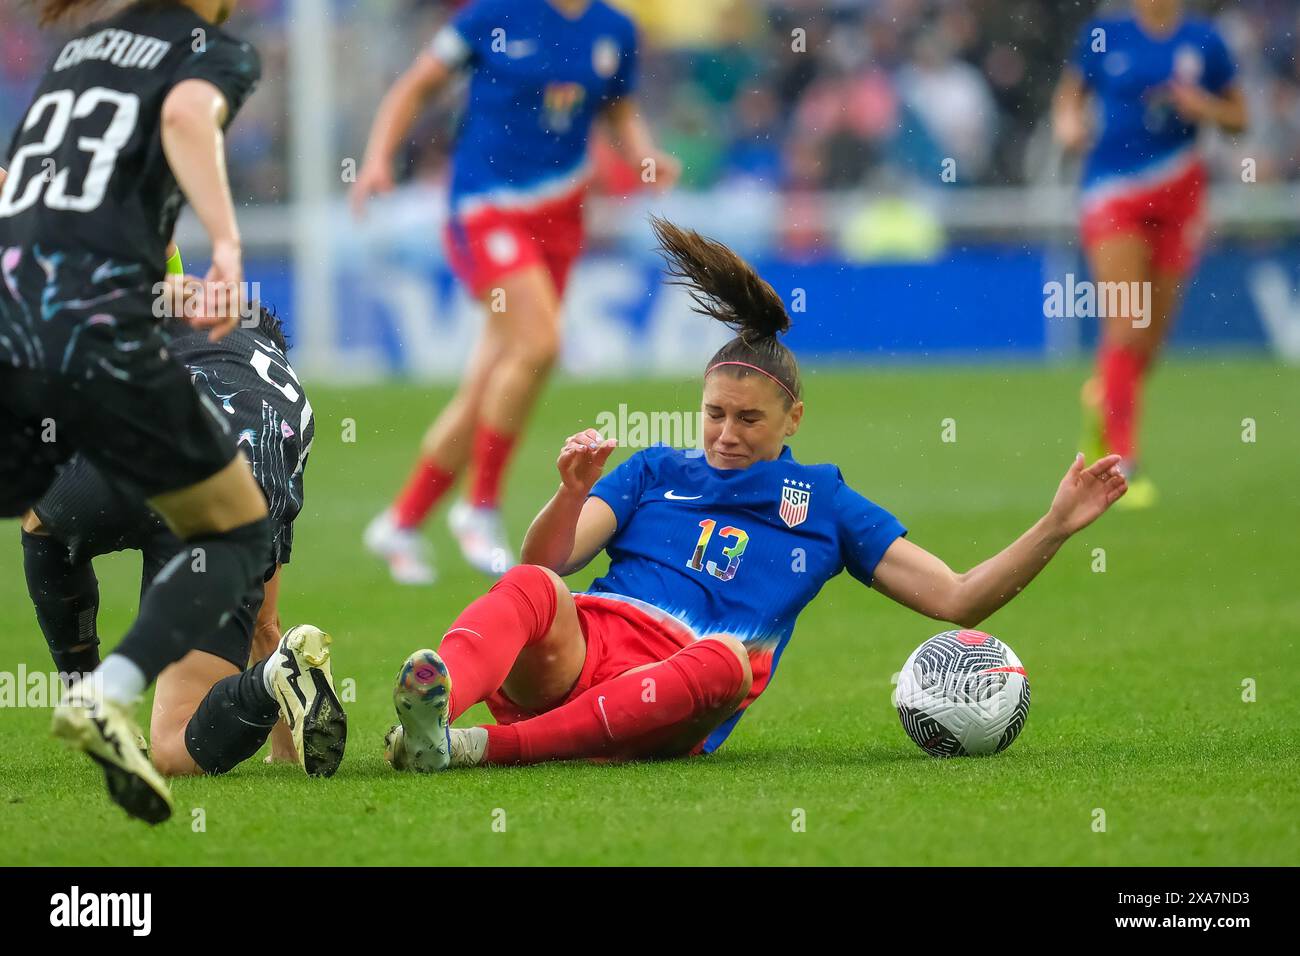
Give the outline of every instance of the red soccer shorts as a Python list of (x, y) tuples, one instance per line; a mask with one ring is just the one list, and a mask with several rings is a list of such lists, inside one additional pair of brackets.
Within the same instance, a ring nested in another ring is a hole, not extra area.
[(583, 220), (583, 200), (585, 189), (579, 188), (564, 197), (527, 208), (511, 209), (484, 207), (451, 219), (445, 228), (444, 239), (448, 260), (455, 274), (476, 298), (484, 298), (507, 275), (531, 266), (542, 265), (549, 272), (558, 296), (563, 295), (572, 266), (581, 252), (584, 237)]
[[(589, 689), (638, 667), (661, 662), (696, 641), (696, 635), (685, 625), (668, 615), (624, 600), (579, 593), (573, 595), (580, 625), (587, 647), (585, 662), (577, 682), (564, 699), (554, 706), (559, 707), (577, 698)], [(501, 724), (511, 724), (537, 715), (516, 705), (499, 688), (486, 702), (495, 720)]]
[(1184, 274), (1192, 269), (1200, 253), (1204, 239), (1204, 199), (1206, 188), (1206, 170), (1198, 159), (1173, 177), (1153, 185), (1120, 192), (1110, 192), (1091, 203), (1085, 200), (1081, 226), (1082, 242), (1087, 249), (1114, 235), (1139, 235), (1145, 240), (1151, 252), (1153, 270), (1167, 273)]

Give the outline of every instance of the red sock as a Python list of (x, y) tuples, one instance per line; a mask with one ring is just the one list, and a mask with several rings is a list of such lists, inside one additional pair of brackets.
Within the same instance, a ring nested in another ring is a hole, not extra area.
[(393, 505), (394, 520), (399, 528), (414, 528), (422, 522), (435, 503), (449, 490), (455, 480), (456, 475), (444, 469), (428, 458), (420, 458), (414, 467), (405, 485)]
[(523, 648), (538, 641), (548, 633), (556, 616), (558, 598), (554, 582), (539, 566), (519, 565), (506, 572), (487, 593), (474, 601), (458, 616), (442, 639), (438, 652), (446, 664), (452, 680), (451, 716), (453, 720), (475, 704), (487, 698), (502, 685)]
[(506, 466), (514, 448), (516, 436), (502, 433), (480, 423), (475, 430), (472, 452), (472, 478), (467, 500), (474, 505), (484, 507), (496, 507), (500, 498), (500, 490)]
[(1135, 436), (1142, 380), (1150, 358), (1146, 352), (1131, 348), (1103, 344), (1098, 353), (1098, 370), (1103, 389), (1102, 401), (1105, 439), (1109, 452), (1121, 455), (1125, 459), (1132, 459), (1135, 454)]
[(628, 758), (656, 755), (692, 718), (717, 710), (735, 697), (745, 679), (741, 663), (730, 649), (717, 641), (701, 640), (653, 667), (620, 676), (592, 687), (573, 701), (539, 716), (512, 724), (487, 726), (488, 740), (483, 762), (493, 764), (537, 763), (545, 761), (605, 756)]

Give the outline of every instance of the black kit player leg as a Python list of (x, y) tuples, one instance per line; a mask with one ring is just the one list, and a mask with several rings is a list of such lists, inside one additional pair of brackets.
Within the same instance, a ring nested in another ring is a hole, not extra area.
[[(320, 645), (330, 638), (309, 625), (293, 629), (280, 639), (277, 608), (279, 566), (265, 585), (260, 580), (222, 626), (158, 676), (150, 730), (153, 765), (166, 776), (225, 772), (255, 754), (284, 714), (294, 725), (287, 752), (311, 775), (331, 776), (341, 760), (346, 736), (346, 716), (333, 690), (328, 661)], [(81, 458), (71, 463), (25, 521), (23, 534), (29, 591), (56, 664), (76, 662), (79, 673), (91, 672), (99, 662), (95, 620), (99, 604), (91, 558), (116, 550), (137, 549), (143, 553), (142, 596), (182, 545), (143, 505), (114, 488)], [(263, 631), (259, 659), (245, 670), (257, 631)]]

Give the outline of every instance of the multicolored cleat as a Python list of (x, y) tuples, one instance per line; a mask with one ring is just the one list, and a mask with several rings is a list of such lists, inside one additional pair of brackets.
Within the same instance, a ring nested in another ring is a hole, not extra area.
[(409, 656), (399, 672), (393, 695), (395, 708), (400, 724), (390, 729), (385, 739), (385, 756), (394, 769), (428, 773), (447, 769), (451, 761), (450, 720), (450, 702), (451, 680), (446, 665), (434, 650), (422, 649)]

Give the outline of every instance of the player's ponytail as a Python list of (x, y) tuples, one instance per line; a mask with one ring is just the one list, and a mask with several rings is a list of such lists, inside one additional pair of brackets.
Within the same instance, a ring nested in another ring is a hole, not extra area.
[(780, 296), (739, 255), (724, 245), (658, 217), (651, 217), (651, 223), (668, 264), (669, 280), (690, 290), (694, 310), (727, 325), (738, 334), (710, 359), (705, 373), (722, 364), (719, 370), (742, 378), (757, 371), (775, 380), (785, 393), (785, 408), (791, 407), (802, 395), (798, 365), (792, 352), (777, 337), (789, 330), (791, 322)]

